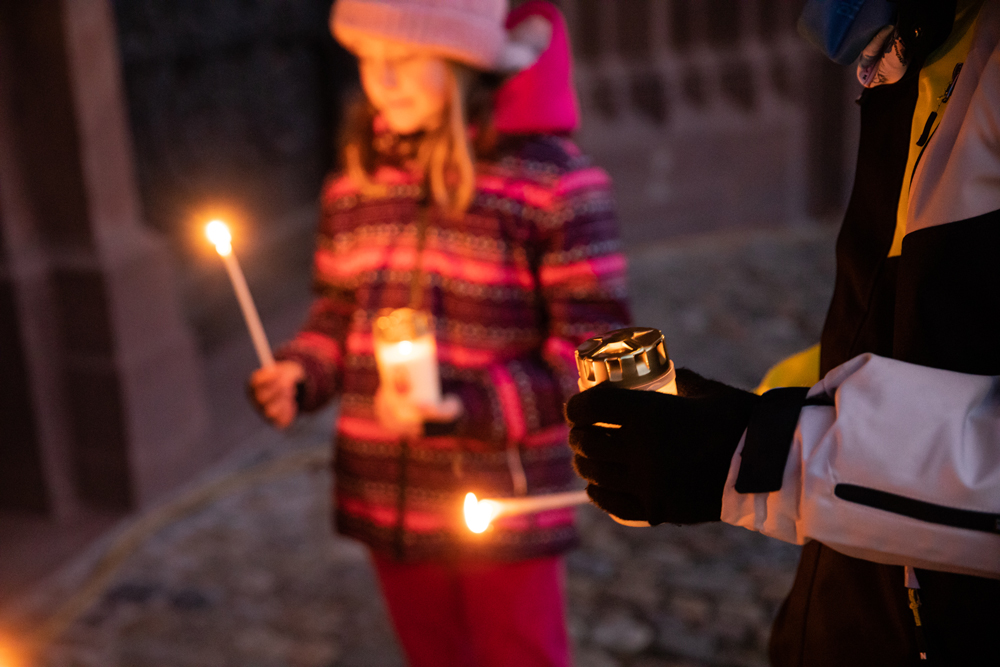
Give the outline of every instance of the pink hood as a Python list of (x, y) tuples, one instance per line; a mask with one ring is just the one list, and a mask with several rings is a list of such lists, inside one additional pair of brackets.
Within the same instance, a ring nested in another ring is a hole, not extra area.
[(541, 0), (532, 0), (512, 11), (505, 22), (508, 31), (530, 16), (540, 15), (552, 24), (552, 38), (548, 47), (534, 64), (508, 79), (497, 92), (494, 118), (496, 130), (506, 134), (561, 134), (573, 132), (579, 127), (580, 120), (579, 107), (572, 77), (572, 58), (565, 20), (556, 6)]

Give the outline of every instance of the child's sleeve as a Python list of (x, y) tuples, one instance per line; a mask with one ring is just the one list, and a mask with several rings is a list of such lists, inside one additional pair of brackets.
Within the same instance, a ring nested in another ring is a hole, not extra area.
[(545, 235), (544, 252), (540, 260), (539, 277), (549, 322), (543, 356), (559, 377), (565, 399), (577, 392), (577, 372), (574, 353), (577, 346), (590, 337), (632, 324), (627, 294), (627, 262), (623, 253), (609, 176), (600, 168), (590, 166), (564, 174), (557, 186), (557, 223)]
[(464, 434), (522, 444), (529, 449), (552, 448), (563, 453), (566, 433), (563, 406), (568, 397), (577, 392), (577, 373), (574, 353), (577, 345), (595, 335), (631, 324), (626, 291), (626, 262), (621, 247), (608, 175), (598, 168), (588, 168), (566, 173), (555, 182), (549, 204), (537, 210), (536, 225), (531, 244), (544, 314), (545, 338), (541, 346), (530, 353), (487, 367), (484, 381), (467, 385), (465, 393), (459, 392), (466, 409)]
[(300, 409), (306, 412), (317, 410), (331, 400), (339, 390), (339, 380), (343, 371), (343, 352), (347, 326), (354, 309), (353, 294), (336, 292), (327, 288), (312, 304), (305, 324), (296, 337), (281, 347), (275, 354), (275, 359), (297, 361), (305, 371), (305, 377), (296, 396)]
[(340, 281), (332, 269), (338, 263), (338, 253), (335, 241), (338, 205), (336, 196), (340, 181), (331, 180), (325, 188), (313, 268), (314, 290), (317, 296), (310, 309), (306, 322), (296, 337), (282, 346), (275, 354), (275, 359), (296, 361), (304, 368), (305, 378), (298, 389), (297, 398), (300, 409), (307, 412), (318, 409), (331, 400), (339, 391), (342, 374), (345, 343), (350, 323), (356, 308), (354, 290)]

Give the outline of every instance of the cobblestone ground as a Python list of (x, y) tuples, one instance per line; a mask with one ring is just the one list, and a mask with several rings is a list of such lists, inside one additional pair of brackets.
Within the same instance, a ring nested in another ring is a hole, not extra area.
[[(328, 519), (329, 478), (321, 461), (311, 467), (236, 490), (158, 531), (124, 562), (113, 579), (49, 649), (43, 663), (51, 667), (389, 667), (402, 664), (364, 549), (329, 534)], [(577, 667), (670, 667), (765, 665), (769, 625), (791, 583), (799, 549), (726, 525), (632, 529), (619, 526), (592, 507), (579, 509), (583, 545), (568, 556), (569, 620)], [(631, 275), (637, 322), (663, 328), (674, 359), (702, 373), (744, 387), (752, 387), (772, 361), (815, 342), (828, 300), (833, 272), (833, 229), (808, 226), (797, 230), (697, 238), (633, 252)], [(319, 451), (328, 436), (329, 413), (298, 425), (289, 438), (264, 435), (239, 459), (213, 474), (226, 475), (296, 449)], [(94, 555), (89, 554), (33, 597), (28, 606), (43, 615), (55, 609), (81, 579)]]

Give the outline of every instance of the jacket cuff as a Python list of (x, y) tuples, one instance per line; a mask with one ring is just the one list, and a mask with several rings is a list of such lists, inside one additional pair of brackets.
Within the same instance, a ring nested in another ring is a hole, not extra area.
[(274, 358), (278, 361), (295, 361), (301, 365), (305, 373), (305, 377), (297, 384), (295, 398), (300, 412), (312, 412), (321, 408), (330, 401), (335, 392), (334, 370), (312, 356), (301, 352), (291, 347), (286, 347), (275, 352)]
[(764, 393), (753, 412), (747, 428), (735, 490), (740, 494), (780, 491), (783, 476), (797, 423), (809, 389), (805, 387), (776, 388)]

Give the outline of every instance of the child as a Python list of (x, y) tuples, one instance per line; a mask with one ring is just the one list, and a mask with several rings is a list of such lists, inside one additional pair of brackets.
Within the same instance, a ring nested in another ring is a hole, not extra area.
[[(576, 543), (572, 509), (501, 519), (483, 535), (471, 534), (462, 520), (462, 497), (471, 490), (482, 498), (567, 491), (574, 483), (561, 408), (576, 386), (575, 346), (592, 335), (629, 324), (624, 268), (608, 175), (592, 166), (567, 137), (579, 124), (565, 24), (556, 7), (536, 0), (520, 7), (507, 18), (504, 0), (337, 0), (330, 19), (334, 35), (357, 56), (365, 95), (349, 120), (343, 150), (344, 169), (325, 184), (314, 270), (318, 295), (302, 333), (277, 353), (278, 364), (253, 373), (251, 391), (262, 413), (279, 428), (339, 395), (335, 469), (336, 529), (367, 544), (396, 630), (411, 665), (568, 665), (562, 554)], [(438, 405), (404, 405), (379, 387), (371, 329), (380, 309), (414, 307), (431, 314), (445, 399)]]

